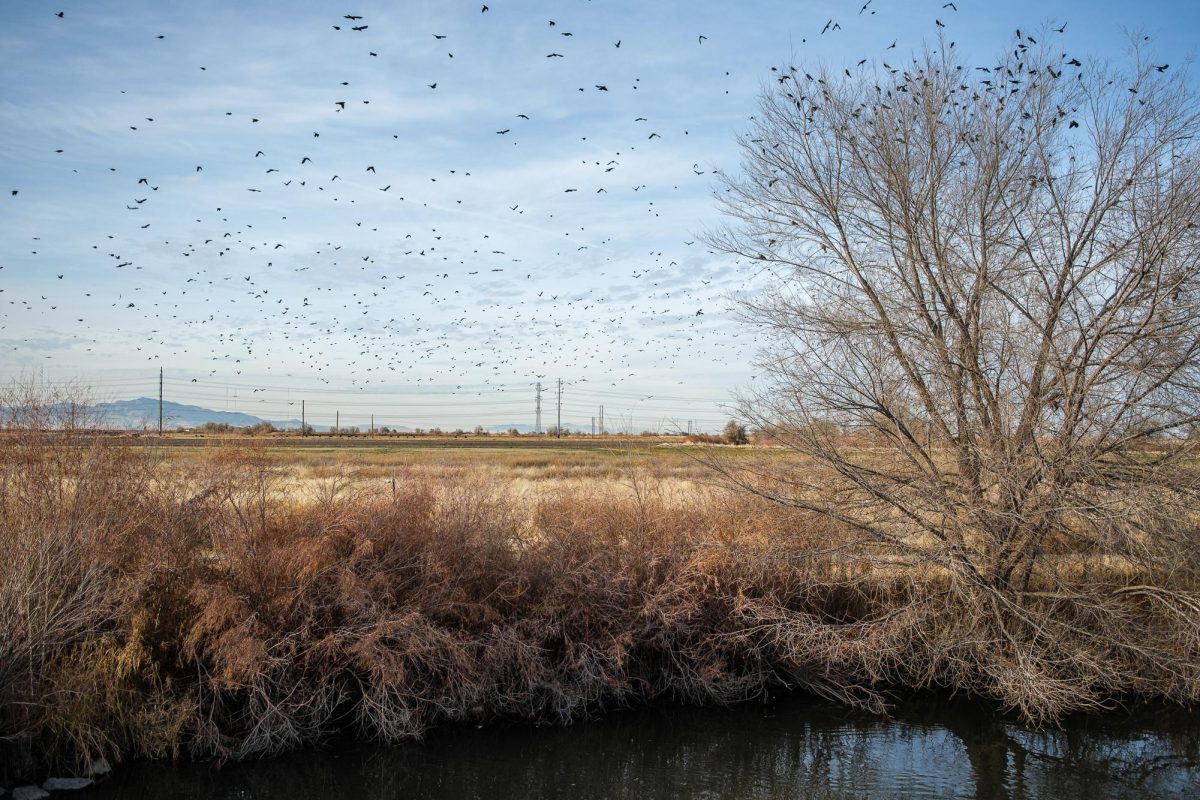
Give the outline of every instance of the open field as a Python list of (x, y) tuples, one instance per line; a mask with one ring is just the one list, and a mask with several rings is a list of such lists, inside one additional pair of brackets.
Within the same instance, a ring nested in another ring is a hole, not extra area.
[[(431, 446), (230, 439), (183, 447), (121, 437), (10, 435), (0, 458), (0, 747), (11, 764), (21, 752), (42, 762), (84, 762), (96, 756), (244, 758), (290, 750), (344, 734), (391, 741), (420, 735), (432, 725), (513, 717), (562, 725), (611, 707), (660, 700), (725, 704), (793, 689), (880, 711), (894, 692), (934, 687), (986, 697), (1041, 722), (1127, 694), (1191, 703), (1200, 698), (1200, 636), (1187, 585), (1157, 586), (1136, 565), (1065, 550), (1044, 562), (1038, 590), (1021, 599), (1023, 614), (1045, 632), (1029, 643), (1000, 628), (954, 588), (956, 577), (938, 564), (862, 546), (844, 525), (728, 488), (702, 459), (717, 452), (736, 465), (805, 470), (776, 449), (752, 448), (494, 446), (467, 449)], [(1105, 589), (1080, 601), (1045, 590), (1053, 585)]]

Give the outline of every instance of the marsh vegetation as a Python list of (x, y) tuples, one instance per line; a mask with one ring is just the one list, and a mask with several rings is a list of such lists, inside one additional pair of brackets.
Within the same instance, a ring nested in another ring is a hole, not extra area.
[[(727, 704), (789, 690), (881, 712), (910, 690), (929, 688), (982, 697), (1041, 722), (1131, 696), (1194, 704), (1200, 691), (1200, 644), (1187, 551), (1168, 582), (1139, 563), (1059, 542), (1022, 601), (1025, 613), (1055, 620), (1042, 637), (1017, 653), (990, 616), (954, 589), (954, 573), (896, 550), (857, 554), (855, 532), (842, 522), (717, 483), (708, 467), (679, 449), (574, 453), (301, 453), (232, 439), (181, 452), (74, 430), (47, 403), (36, 423), (5, 431), (0, 463), (0, 735), (9, 754), (23, 748), (45, 763), (84, 765), (97, 756), (234, 760), (276, 754), (346, 735), (387, 743), (411, 739), (440, 724), (514, 719), (564, 725), (613, 708), (664, 700), (693, 704)], [(810, 469), (780, 449), (737, 449), (737, 468)], [(1062, 594), (1076, 586), (1084, 604)]]

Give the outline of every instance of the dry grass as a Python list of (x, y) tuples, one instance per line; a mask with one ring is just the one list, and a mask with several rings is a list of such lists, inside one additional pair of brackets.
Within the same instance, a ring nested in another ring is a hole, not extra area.
[[(1127, 692), (1189, 703), (1200, 697), (1200, 611), (1182, 586), (1150, 586), (1118, 564), (1090, 563), (1074, 579), (1112, 590), (1082, 602), (1063, 595), (1027, 597), (1008, 630), (995, 630), (937, 568), (850, 548), (853, 537), (826, 519), (718, 488), (687, 457), (488, 453), (351, 457), (334, 453), (281, 454), (269, 448), (228, 445), (179, 455), (81, 435), (51, 441), (31, 432), (8, 438), (0, 457), (0, 738), (30, 738), (46, 761), (176, 755), (237, 759), (281, 752), (346, 732), (389, 741), (417, 736), (433, 724), (510, 717), (564, 724), (609, 707), (658, 699), (727, 704), (789, 687), (880, 710), (889, 690), (935, 686), (987, 696), (1041, 720)], [(1057, 621), (1038, 638), (1020, 635), (1022, 618)], [(1129, 632), (1111, 636), (1114, 618)]]

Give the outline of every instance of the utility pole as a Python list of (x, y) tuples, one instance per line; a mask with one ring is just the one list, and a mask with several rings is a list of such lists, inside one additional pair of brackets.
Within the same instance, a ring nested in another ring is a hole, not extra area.
[(535, 416), (535, 434), (541, 434), (541, 393), (542, 389), (540, 381), (536, 385)]
[(601, 404), (599, 410), (599, 435), (605, 435), (604, 407), (605, 405)]
[(556, 438), (560, 438), (562, 429), (561, 424), (561, 410), (562, 388), (562, 381), (561, 378), (557, 380), (557, 413), (556, 434)]
[(374, 421), (374, 415), (372, 412), (371, 416), (370, 431), (370, 435), (374, 435), (375, 430)]
[(596, 434), (596, 417), (592, 415), (591, 420), (591, 435), (594, 437)]
[(302, 399), (302, 423), (301, 432), (302, 436), (307, 436), (308, 434), (306, 422), (306, 415), (305, 400)]
[(163, 369), (160, 365), (159, 387), (158, 410), (158, 434), (161, 438), (163, 434)]
[(340, 410), (335, 412), (335, 435), (339, 436), (341, 435), (340, 426)]

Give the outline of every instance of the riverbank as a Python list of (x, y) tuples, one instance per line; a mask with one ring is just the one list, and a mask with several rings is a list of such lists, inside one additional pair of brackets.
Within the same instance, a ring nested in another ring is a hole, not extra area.
[(1039, 567), (1078, 593), (1033, 591), (1016, 598), (1021, 615), (1001, 629), (940, 565), (855, 546), (851, 534), (828, 520), (694, 480), (643, 461), (610, 464), (607, 484), (565, 478), (558, 463), (553, 485), (530, 487), (483, 463), (370, 471), (354, 480), (352, 466), (297, 476), (262, 449), (216, 446), (182, 463), (152, 450), (99, 440), (67, 444), (30, 437), (3, 451), (0, 486), (0, 737), (25, 737), (40, 764), (80, 768), (98, 758), (237, 760), (287, 753), (345, 736), (386, 743), (410, 740), (439, 725), (517, 720), (561, 726), (607, 709), (656, 701), (723, 705), (791, 690), (869, 711), (886, 708), (890, 690), (931, 688), (983, 698), (1041, 725), (1121, 695), (1193, 705), (1200, 697), (1200, 620), (1194, 586), (1151, 584), (1137, 566), (1060, 550)]

